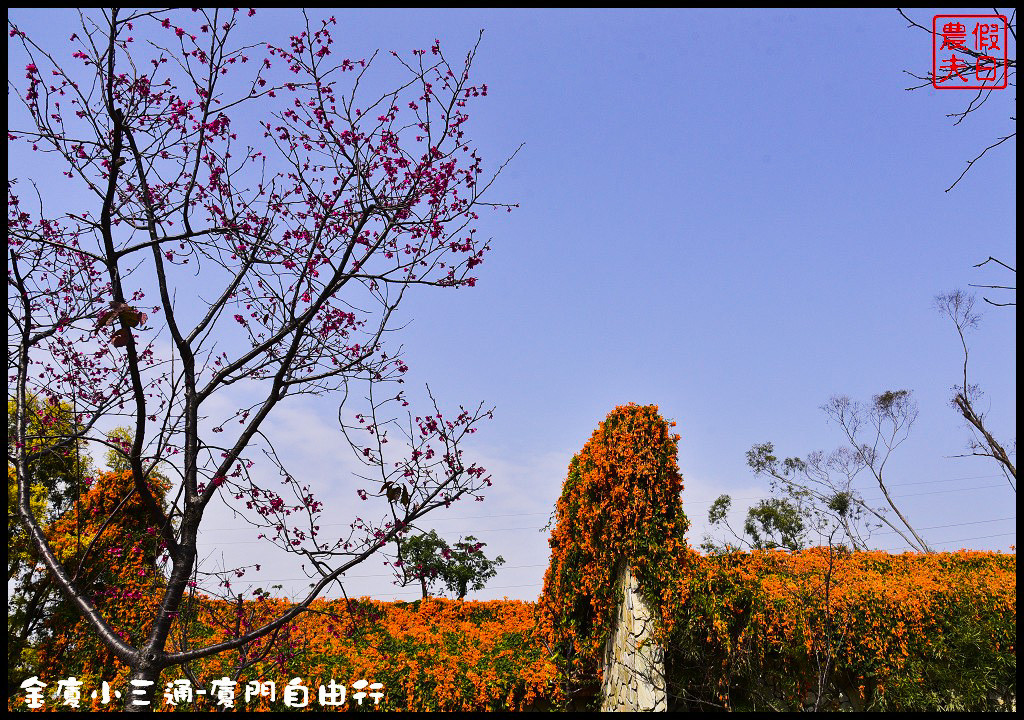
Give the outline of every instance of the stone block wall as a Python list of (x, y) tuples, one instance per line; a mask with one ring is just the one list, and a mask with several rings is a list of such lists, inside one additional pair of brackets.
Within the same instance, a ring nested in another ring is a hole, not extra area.
[(653, 635), (656, 620), (641, 597), (637, 581), (627, 565), (618, 572), (618, 589), (621, 597), (612, 631), (605, 645), (601, 694), (601, 711), (667, 711), (664, 654), (664, 650), (654, 642)]

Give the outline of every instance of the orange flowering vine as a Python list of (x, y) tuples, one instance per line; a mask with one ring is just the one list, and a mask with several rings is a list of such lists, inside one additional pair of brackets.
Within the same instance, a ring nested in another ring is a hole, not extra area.
[[(669, 702), (680, 709), (801, 709), (814, 696), (821, 710), (1013, 709), (1016, 685), (1016, 554), (969, 552), (893, 555), (823, 547), (792, 553), (776, 550), (702, 556), (685, 545), (688, 523), (681, 506), (682, 481), (676, 462), (678, 437), (653, 406), (628, 405), (613, 410), (570, 464), (551, 537), (551, 560), (539, 603), (515, 601), (466, 602), (440, 599), (405, 602), (319, 600), (277, 633), (232, 651), (190, 662), (180, 670), (206, 688), (215, 679), (274, 681), (280, 687), (296, 676), (312, 689), (332, 679), (348, 686), (361, 678), (385, 686), (379, 710), (456, 711), (549, 709), (591, 701), (600, 683), (600, 662), (617, 606), (616, 572), (629, 565), (650, 608), (662, 619), (656, 638), (665, 645)], [(160, 535), (137, 520), (145, 517), (129, 472), (102, 474), (46, 532), (53, 550), (69, 572), (77, 572), (111, 625), (131, 640), (146, 634), (166, 579), (159, 566)], [(104, 680), (123, 686), (131, 670), (117, 661), (67, 602), (53, 605), (34, 664), (42, 678), (75, 676), (92, 688)], [(230, 639), (285, 612), (289, 602), (261, 593), (231, 602), (195, 593), (174, 622), (169, 650)], [(259, 696), (239, 707), (249, 710), (280, 710), (280, 704)], [(151, 493), (162, 502), (168, 483), (156, 476), (149, 480)], [(85, 697), (82, 704), (98, 711), (120, 709)], [(8, 707), (23, 710), (24, 701), (15, 698)], [(158, 704), (155, 710), (194, 709)], [(161, 683), (181, 676), (164, 672)], [(195, 709), (211, 709), (206, 698)]]
[[(136, 642), (148, 632), (163, 588), (167, 584), (157, 562), (163, 548), (155, 528), (148, 527), (139, 519), (149, 517), (134, 486), (132, 471), (101, 473), (80, 495), (78, 500), (46, 529), (49, 543), (68, 573), (76, 576), (91, 600), (114, 629), (128, 642)], [(62, 597), (53, 604), (43, 625), (45, 640), (38, 642), (37, 667), (41, 677), (64, 677), (73, 673), (82, 682), (98, 684), (103, 680), (127, 680), (128, 670), (95, 634), (73, 605)], [(161, 502), (169, 486), (168, 480), (154, 473), (146, 480), (152, 495)], [(100, 709), (100, 701), (91, 702), (93, 709)]]
[(847, 552), (826, 546), (795, 553), (773, 550), (705, 556), (692, 553), (681, 581), (688, 595), (668, 647), (669, 694), (682, 698), (689, 709), (801, 709), (813, 695), (821, 695), (819, 710), (889, 710), (1008, 709), (1015, 698), (1016, 556), (989, 552), (921, 553)]
[(600, 680), (600, 657), (611, 630), (616, 605), (616, 573), (628, 564), (650, 609), (662, 619), (660, 634), (669, 632), (683, 602), (683, 585), (673, 581), (682, 575), (685, 552), (685, 533), (689, 524), (681, 505), (682, 479), (676, 463), (678, 436), (670, 432), (670, 425), (658, 413), (657, 407), (632, 404), (616, 408), (593, 434), (580, 453), (572, 459), (555, 514), (555, 525), (550, 539), (551, 563), (545, 577), (540, 609), (542, 630), (562, 674), (562, 690), (568, 699), (589, 695)]

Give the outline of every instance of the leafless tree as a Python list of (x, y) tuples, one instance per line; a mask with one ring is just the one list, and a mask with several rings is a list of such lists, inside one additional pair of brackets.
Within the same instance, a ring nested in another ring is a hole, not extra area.
[[(921, 552), (931, 552), (928, 544), (914, 528), (889, 492), (885, 466), (893, 452), (905, 441), (918, 415), (918, 407), (909, 390), (894, 390), (875, 395), (870, 403), (860, 403), (841, 395), (833, 396), (821, 409), (842, 430), (847, 442), (827, 455), (820, 451), (811, 452), (805, 460), (798, 457), (777, 458), (772, 443), (755, 444), (747, 454), (748, 464), (755, 474), (768, 476), (773, 493), (782, 494), (788, 504), (783, 522), (773, 521), (768, 524), (778, 527), (795, 526), (794, 515), (800, 519), (798, 534), (802, 537), (809, 531), (817, 532), (819, 538), (834, 537), (835, 530), (841, 530), (841, 542), (854, 550), (867, 550), (871, 533), (884, 525), (904, 539), (911, 547)], [(882, 493), (884, 505), (879, 506), (868, 500), (853, 484), (862, 471), (869, 473)], [(896, 515), (895, 519), (889, 517), (890, 511)]]
[[(986, 103), (996, 89), (991, 87), (983, 87), (976, 92), (962, 111), (947, 114), (947, 117), (954, 118), (954, 126), (959, 124), (970, 114), (976, 111)], [(946, 190), (947, 193), (955, 187), (977, 161), (981, 159), (988, 151), (993, 149), (1015, 137), (1015, 130), (987, 146), (975, 157), (967, 162), (967, 166), (960, 175)], [(931, 86), (934, 78), (930, 70), (923, 75), (905, 70), (904, 72), (923, 83), (906, 88), (909, 91)], [(978, 68), (978, 60), (982, 57), (981, 53), (966, 47), (960, 47), (957, 51), (973, 58), (975, 62), (966, 64), (964, 72), (975, 72)], [(933, 30), (911, 19), (901, 8), (897, 10), (908, 23), (909, 27), (918, 28), (933, 36)], [(1006, 70), (1008, 85), (1011, 85), (1010, 78), (1015, 76), (1016, 58), (1008, 58)], [(1008, 30), (1016, 40), (1015, 25), (1016, 9), (1012, 9), (1008, 18)], [(1004, 14), (993, 8), (993, 14)], [(1009, 119), (1015, 123), (1015, 116), (1011, 115)], [(937, 36), (932, 39), (937, 39), (941, 40), (941, 36)]]
[(865, 504), (865, 508), (876, 518), (901, 536), (916, 550), (922, 552), (931, 552), (930, 548), (896, 504), (887, 487), (885, 475), (885, 465), (892, 454), (908, 437), (912, 426), (918, 416), (918, 407), (912, 396), (912, 392), (906, 389), (889, 391), (873, 396), (870, 405), (850, 400), (847, 396), (833, 396), (822, 408), (826, 413), (842, 430), (848, 441), (854, 462), (858, 463), (871, 474), (882, 493), (886, 504), (898, 518), (902, 527), (888, 520), (885, 514)]
[[(813, 694), (813, 703), (808, 709), (815, 712), (827, 710), (830, 703), (840, 705), (843, 695), (858, 711), (860, 702), (855, 689), (844, 675), (837, 667), (840, 656), (851, 628), (850, 618), (838, 609), (833, 601), (837, 588), (835, 577), (837, 559), (849, 553), (849, 549), (835, 546), (834, 537), (839, 528), (835, 527), (829, 536), (827, 546), (828, 558), (824, 574), (805, 597), (802, 603), (804, 607), (812, 607), (818, 603), (809, 595), (816, 595), (821, 598), (822, 614), (808, 624), (812, 628), (811, 661), (815, 670), (815, 686)], [(814, 579), (808, 578), (808, 586)]]
[[(1015, 268), (991, 256), (989, 256), (986, 260), (973, 266), (976, 267), (982, 267), (990, 262), (994, 263), (1015, 274)], [(1016, 286), (996, 285), (978, 285), (972, 284), (969, 286), (989, 289), (1004, 290), (1011, 291), (1015, 294)], [(1012, 307), (1016, 305), (1015, 300), (1011, 301), (1007, 301), (997, 302), (986, 297), (984, 297), (985, 302), (997, 307)]]
[(953, 387), (954, 394), (951, 403), (963, 417), (972, 433), (972, 438), (969, 443), (970, 455), (993, 458), (1015, 493), (1016, 476), (1015, 461), (1015, 441), (1010, 443), (1008, 448), (998, 441), (986, 424), (986, 412), (979, 408), (983, 393), (978, 385), (969, 382), (969, 347), (966, 341), (966, 333), (978, 326), (982, 316), (974, 311), (975, 295), (957, 291), (937, 296), (934, 304), (937, 309), (952, 320), (957, 330), (963, 351), (962, 383)]

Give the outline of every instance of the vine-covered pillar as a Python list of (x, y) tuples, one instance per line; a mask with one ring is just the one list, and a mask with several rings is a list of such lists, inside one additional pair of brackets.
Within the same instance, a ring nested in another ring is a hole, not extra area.
[(664, 657), (660, 649), (679, 614), (684, 597), (685, 533), (689, 525), (681, 505), (682, 480), (676, 461), (678, 437), (654, 407), (632, 404), (616, 408), (600, 425), (579, 454), (572, 459), (556, 508), (554, 528), (549, 542), (552, 552), (541, 601), (541, 626), (560, 673), (559, 698), (565, 706), (575, 708), (605, 706), (616, 709), (666, 709)]
[(606, 641), (602, 667), (602, 682), (600, 694), (600, 710), (605, 711), (625, 711), (634, 712), (667, 711), (667, 701), (664, 650), (656, 635), (657, 620), (640, 594), (638, 582), (624, 563), (618, 573), (618, 591), (621, 595), (611, 633)]

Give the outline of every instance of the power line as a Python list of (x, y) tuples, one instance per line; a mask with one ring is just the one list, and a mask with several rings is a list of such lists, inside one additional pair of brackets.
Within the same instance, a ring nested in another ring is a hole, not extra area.
[(957, 478), (952, 478), (936, 480), (919, 481), (891, 484), (892, 487), (925, 484), (941, 482), (951, 482), (963, 480), (984, 479), (988, 479), (996, 477), (1005, 477), (1000, 474), (989, 474), (991, 475), (972, 476)]
[[(972, 487), (973, 488), (958, 488), (946, 490), (931, 491), (927, 492), (902, 495), (893, 497), (900, 498), (913, 497), (926, 495), (941, 494), (953, 492), (958, 492), (968, 490), (977, 490), (1001, 487), (1005, 487), (1005, 484), (995, 484), (995, 485)], [(885, 499), (881, 497), (874, 497), (869, 500), (875, 501)]]
[[(530, 527), (483, 527), (481, 530), (467, 531), (478, 535), (482, 533), (506, 533), (525, 530), (538, 531), (544, 530), (544, 526), (540, 527), (528, 526)], [(266, 543), (266, 540), (233, 540), (226, 542), (216, 541), (218, 547), (222, 545), (262, 545)], [(236, 530), (251, 530), (251, 528), (245, 527), (240, 527)]]
[(510, 517), (517, 517), (541, 515), (551, 515), (550, 511), (545, 512), (515, 513), (508, 514), (468, 516), (450, 517), (446, 515), (439, 515), (436, 517), (432, 517), (432, 519), (439, 520), (454, 520), (477, 519), (484, 519)]
[[(945, 528), (988, 523), (1010, 520), (1016, 520), (1015, 516), (1012, 517), (966, 522), (935, 526), (916, 528), (922, 530), (938, 529)], [(884, 531), (886, 532), (874, 533), (872, 535), (896, 534), (896, 531)]]
[[(541, 515), (550, 515), (551, 511), (539, 511), (537, 512), (515, 513), (488, 515), (464, 516), (431, 515), (431, 520), (455, 520), (484, 519), (514, 517), (523, 517)], [(1004, 476), (998, 474), (972, 476), (913, 482), (888, 484), (888, 487), (899, 487), (904, 486), (977, 479), (985, 479)], [(233, 531), (247, 529), (243, 527), (231, 527), (227, 528), (205, 528), (202, 530), (208, 532), (221, 531)], [(754, 496), (748, 497), (732, 498), (736, 500), (751, 500), (768, 499), (772, 496)], [(940, 492), (949, 492), (972, 489), (981, 489), (993, 487), (1003, 487), (1000, 485), (963, 488)], [(709, 504), (715, 501), (687, 501), (686, 505)], [(349, 523), (326, 523), (319, 527), (341, 526)], [(905, 495), (899, 497), (910, 497), (914, 495)]]
[[(930, 543), (932, 545), (943, 545), (981, 539), (987, 539), (1010, 536), (1015, 536), (1015, 532), (1011, 533), (1005, 533), (986, 536), (979, 536), (970, 538), (966, 538)], [(914, 548), (907, 546), (884, 549), (883, 552), (892, 552), (906, 550), (914, 550)]]
[[(984, 489), (998, 487), (1005, 487), (1004, 483), (995, 485), (981, 486), (972, 486), (964, 488), (958, 488), (897, 496), (895, 497), (911, 497), (928, 494)], [(977, 476), (961, 478), (954, 478), (942, 480), (914, 482), (910, 483), (887, 484), (887, 487), (895, 487), (911, 485), (926, 484), (934, 482), (948, 482), (971, 479), (980, 479), (996, 477), (1004, 477), (1001, 475), (985, 475), (983, 476)], [(732, 498), (734, 500), (754, 500), (769, 499), (773, 496), (752, 496), (748, 497)], [(685, 505), (712, 504), (715, 500), (708, 500), (706, 501), (688, 501)], [(884, 499), (882, 498), (870, 498), (873, 500)]]
[[(478, 519), (486, 519), (508, 517), (521, 517), (541, 515), (551, 515), (550, 511), (546, 512), (517, 513), (494, 515), (453, 517), (448, 517), (443, 515), (431, 516), (431, 520), (455, 520)], [(234, 531), (251, 529), (244, 526), (237, 527), (217, 528), (203, 528), (203, 531)], [(347, 525), (350, 523), (341, 522), (339, 523), (327, 523), (319, 525), (319, 527), (327, 527)], [(265, 526), (250, 526), (253, 527), (267, 527)]]
[[(968, 487), (908, 494), (893, 497), (897, 499), (919, 496), (973, 490), (989, 489), (996, 487), (1003, 487), (1002, 483), (997, 485)], [(469, 530), (463, 529), (459, 533), (472, 533), (479, 534), (493, 532), (503, 532), (529, 530), (541, 531), (544, 527), (525, 526), (509, 528), (482, 528)], [(251, 541), (218, 541), (216, 545), (262, 544), (265, 540), (253, 540)], [(219, 530), (230, 530), (237, 531), (254, 529), (256, 528), (239, 527), (237, 528), (225, 528)], [(865, 502), (882, 501), (883, 497), (865, 498)], [(771, 496), (748, 498), (734, 498), (739, 500), (762, 499), (769, 499)], [(342, 525), (346, 523), (333, 523), (319, 526), (324, 527)], [(524, 515), (537, 514), (541, 513), (530, 513)], [(688, 503), (692, 505), (701, 503)]]
[[(395, 577), (394, 573), (382, 573), (378, 574), (358, 575), (342, 575), (337, 580), (344, 580), (374, 578), (391, 578)], [(509, 566), (502, 566), (498, 568), (498, 572), (502, 572), (506, 570), (526, 568), (547, 567), (549, 563), (542, 563), (540, 564), (533, 564)], [(295, 581), (312, 580), (317, 580), (317, 577), (295, 577), (297, 578), (269, 579), (261, 579), (259, 583)]]
[[(542, 585), (542, 582), (536, 582), (527, 584), (504, 586), (488, 586), (486, 590), (508, 589), (530, 587), (538, 587)], [(393, 593), (382, 593), (382, 596), (388, 597), (392, 597), (414, 595), (422, 595), (421, 591), (405, 591), (407, 592)], [(381, 599), (376, 597), (373, 599)]]

